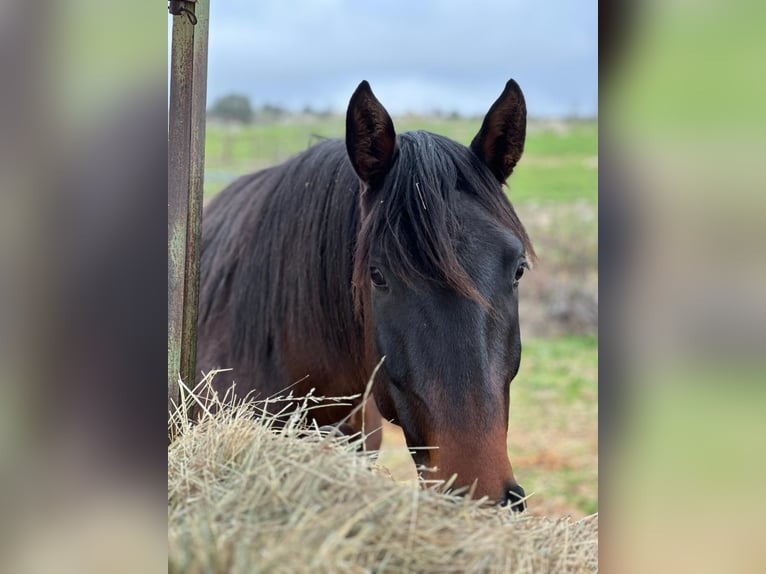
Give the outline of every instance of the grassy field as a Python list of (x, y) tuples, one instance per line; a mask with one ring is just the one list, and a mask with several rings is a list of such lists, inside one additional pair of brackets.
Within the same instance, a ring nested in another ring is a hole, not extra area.
[[(515, 202), (541, 201), (552, 202), (585, 200), (594, 204), (597, 200), (597, 169), (598, 143), (597, 122), (532, 122), (529, 126), (524, 156), (511, 179), (511, 199)], [(236, 177), (280, 162), (302, 151), (323, 138), (342, 138), (344, 134), (344, 120), (340, 117), (297, 119), (266, 125), (228, 126), (212, 123), (207, 127), (205, 197), (212, 197)], [(398, 131), (425, 130), (444, 135), (467, 145), (479, 129), (480, 119), (453, 119), (403, 118), (394, 120)]]
[[(597, 364), (597, 300), (598, 278), (597, 260), (598, 128), (596, 121), (560, 122), (533, 122), (529, 124), (525, 153), (511, 179), (510, 196), (536, 247), (540, 261), (523, 281), (520, 309), (524, 347), (521, 370), (511, 388), (509, 449), (517, 478), (531, 496), (529, 512), (540, 515), (581, 517), (598, 511)], [(283, 161), (324, 138), (343, 138), (344, 123), (342, 117), (288, 119), (279, 123), (236, 127), (212, 123), (207, 127), (205, 196), (209, 199), (236, 177)], [(413, 118), (394, 118), (398, 132), (425, 129), (468, 144), (480, 127), (479, 119)], [(384, 450), (379, 461), (398, 479), (409, 480), (416, 474), (399, 428), (389, 425), (384, 432)]]

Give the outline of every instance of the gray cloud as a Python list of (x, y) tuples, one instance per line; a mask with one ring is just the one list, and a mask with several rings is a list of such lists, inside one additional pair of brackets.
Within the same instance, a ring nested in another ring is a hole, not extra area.
[(247, 94), (256, 104), (275, 103), (297, 110), (305, 106), (343, 110), (352, 91), (362, 78), (370, 81), (376, 93), (392, 113), (456, 110), (466, 114), (482, 114), (497, 96), (508, 78), (515, 78), (525, 90), (531, 115), (597, 114), (597, 3), (556, 0), (550, 2), (414, 0), (362, 1), (340, 0), (287, 1), (267, 0), (220, 0), (212, 2), (209, 57), (209, 101), (232, 91)]

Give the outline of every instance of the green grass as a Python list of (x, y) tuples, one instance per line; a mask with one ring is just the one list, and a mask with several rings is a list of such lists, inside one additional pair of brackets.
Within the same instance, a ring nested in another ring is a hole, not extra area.
[[(562, 202), (578, 200), (597, 202), (597, 167), (598, 143), (597, 122), (577, 122), (549, 124), (531, 123), (528, 130), (525, 153), (510, 181), (510, 194), (513, 202)], [(339, 116), (252, 126), (230, 127), (212, 123), (207, 127), (205, 196), (209, 198), (219, 192), (237, 176), (279, 163), (304, 150), (322, 138), (342, 138), (344, 134), (343, 120)], [(395, 120), (398, 131), (425, 130), (444, 135), (467, 145), (479, 129), (480, 119), (462, 119), (404, 118)]]
[(598, 341), (596, 337), (567, 337), (552, 339), (538, 339), (524, 342), (521, 368), (511, 387), (511, 412), (509, 430), (509, 440), (511, 459), (519, 481), (529, 492), (535, 492), (530, 504), (548, 513), (573, 513), (577, 515), (587, 515), (598, 511)]
[[(578, 400), (596, 391), (594, 375), (598, 365), (598, 337), (563, 337), (554, 339), (534, 339), (523, 344), (522, 363), (519, 376), (523, 376), (523, 384), (526, 388), (538, 390), (554, 389), (565, 391), (568, 397), (574, 400)], [(575, 388), (581, 391), (573, 394)], [(592, 382), (592, 387), (587, 387)]]

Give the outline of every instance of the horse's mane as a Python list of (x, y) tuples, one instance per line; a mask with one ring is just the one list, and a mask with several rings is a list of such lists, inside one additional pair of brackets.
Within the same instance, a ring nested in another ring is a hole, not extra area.
[(207, 323), (229, 321), (229, 338), (219, 360), (235, 364), (269, 363), (294, 336), (309, 344), (313, 360), (324, 362), (329, 369), (345, 356), (364, 356), (363, 314), (369, 281), (369, 254), (373, 245), (380, 250), (387, 266), (411, 285), (423, 279), (447, 285), (470, 298), (481, 298), (459, 262), (454, 239), (461, 233), (455, 207), (454, 193), (468, 193), (520, 239), (531, 257), (534, 251), (525, 230), (490, 169), (467, 148), (444, 137), (425, 132), (410, 132), (399, 135), (397, 158), (382, 190), (363, 194), (366, 218), (360, 222), (360, 183), (348, 158), (343, 141), (325, 140), (283, 164), (239, 179), (212, 201), (205, 213), (203, 232), (199, 319), (201, 336)]
[[(305, 340), (314, 341), (318, 352), (324, 348), (357, 349), (355, 341), (362, 335), (353, 332), (355, 322), (350, 291), (353, 255), (359, 223), (358, 206), (358, 179), (352, 169), (342, 140), (321, 141), (301, 154), (280, 165), (240, 178), (213, 200), (206, 210), (203, 222), (199, 321), (201, 337), (207, 325), (222, 321), (228, 324), (227, 348), (218, 350), (219, 360), (226, 366), (269, 363), (286, 343), (287, 333), (299, 333)], [(335, 358), (324, 354), (316, 359), (331, 361)]]

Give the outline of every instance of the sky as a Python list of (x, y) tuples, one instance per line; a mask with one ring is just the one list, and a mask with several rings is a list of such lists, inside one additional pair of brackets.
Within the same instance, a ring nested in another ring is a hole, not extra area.
[(275, 104), (298, 112), (305, 107), (343, 112), (355, 87), (367, 79), (378, 97), (391, 114), (442, 112), (469, 115), (483, 115), (511, 77), (521, 85), (531, 117), (593, 116), (598, 114), (597, 2), (572, 0), (386, 0), (211, 0), (208, 72), (208, 105), (227, 93), (247, 94), (254, 105)]

